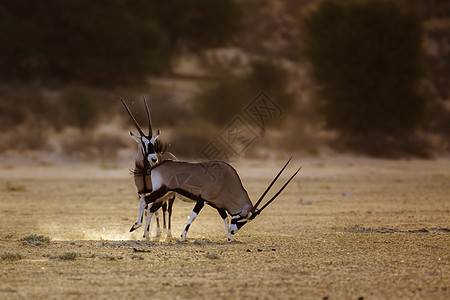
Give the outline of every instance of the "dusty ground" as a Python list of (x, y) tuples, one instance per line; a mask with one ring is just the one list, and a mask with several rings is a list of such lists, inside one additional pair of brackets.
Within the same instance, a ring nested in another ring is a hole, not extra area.
[[(239, 242), (227, 243), (223, 222), (215, 210), (206, 206), (191, 227), (186, 244), (169, 239), (147, 242), (141, 241), (142, 229), (132, 234), (127, 231), (137, 218), (138, 202), (127, 168), (107, 169), (94, 165), (60, 166), (44, 163), (29, 167), (3, 163), (0, 167), (0, 299), (71, 298), (109, 299), (113, 298), (204, 299), (220, 298), (305, 299), (450, 299), (450, 161), (388, 161), (341, 158), (337, 159), (317, 159), (293, 162), (284, 178), (294, 171), (294, 165), (303, 164), (303, 169), (278, 200), (259, 217), (236, 235)], [(269, 163), (252, 161), (234, 164), (254, 202), (284, 162)], [(178, 202), (174, 207), (174, 233), (177, 237), (184, 227), (193, 206)], [(52, 239), (39, 245), (20, 240), (32, 234), (48, 236)]]

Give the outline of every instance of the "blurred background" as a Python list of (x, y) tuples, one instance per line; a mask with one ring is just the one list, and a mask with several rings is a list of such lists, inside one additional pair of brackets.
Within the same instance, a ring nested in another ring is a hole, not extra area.
[[(26, 159), (43, 163), (95, 161), (113, 165), (132, 158), (136, 146), (127, 133), (133, 126), (117, 96), (124, 97), (141, 125), (147, 124), (142, 95), (148, 99), (153, 119), (153, 126), (162, 130), (161, 139), (168, 144), (168, 150), (183, 158), (194, 159), (212, 141), (216, 141), (237, 116), (256, 137), (245, 151), (237, 153), (222, 143), (218, 146), (230, 159), (280, 157), (287, 153), (313, 156), (339, 153), (384, 158), (431, 158), (448, 156), (450, 145), (450, 2), (445, 0), (336, 1), (332, 0), (107, 0), (66, 0), (17, 0), (0, 2), (0, 156), (3, 160)], [(280, 108), (281, 114), (260, 128), (242, 112), (263, 89)]]

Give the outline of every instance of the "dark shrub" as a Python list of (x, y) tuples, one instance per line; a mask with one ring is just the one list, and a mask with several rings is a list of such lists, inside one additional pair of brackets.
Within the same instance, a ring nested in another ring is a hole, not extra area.
[(311, 73), (318, 85), (317, 106), (324, 118), (328, 128), (339, 130), (342, 134), (353, 135), (380, 134), (396, 137), (412, 134), (423, 120), (425, 101), (418, 92), (419, 82), (424, 74), (422, 62), (422, 29), (420, 19), (414, 14), (400, 8), (396, 3), (388, 1), (339, 1), (325, 0), (320, 2), (316, 10), (312, 11), (303, 18), (303, 28), (302, 53), (311, 66)]

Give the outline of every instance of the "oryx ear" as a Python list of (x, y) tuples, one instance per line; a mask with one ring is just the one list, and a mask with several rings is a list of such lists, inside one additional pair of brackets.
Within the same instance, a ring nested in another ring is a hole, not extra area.
[(131, 131), (129, 131), (130, 136), (135, 140), (137, 141), (135, 142), (141, 143), (141, 139)]
[(151, 143), (154, 144), (156, 140), (159, 136), (160, 134), (160, 130), (157, 130), (154, 135), (153, 135), (151, 139)]

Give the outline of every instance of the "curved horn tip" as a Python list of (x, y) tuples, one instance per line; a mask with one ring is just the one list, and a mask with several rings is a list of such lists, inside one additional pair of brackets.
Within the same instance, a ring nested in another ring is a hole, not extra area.
[(149, 130), (148, 135), (151, 136), (153, 135), (151, 116), (148, 105), (147, 101), (144, 95), (143, 94), (143, 99), (146, 110), (148, 121), (148, 128)]
[(126, 104), (123, 98), (119, 95), (118, 96), (119, 98), (122, 102), (126, 110), (134, 124), (139, 133), (143, 136), (145, 135), (141, 129), (135, 118), (133, 116), (130, 110)]

